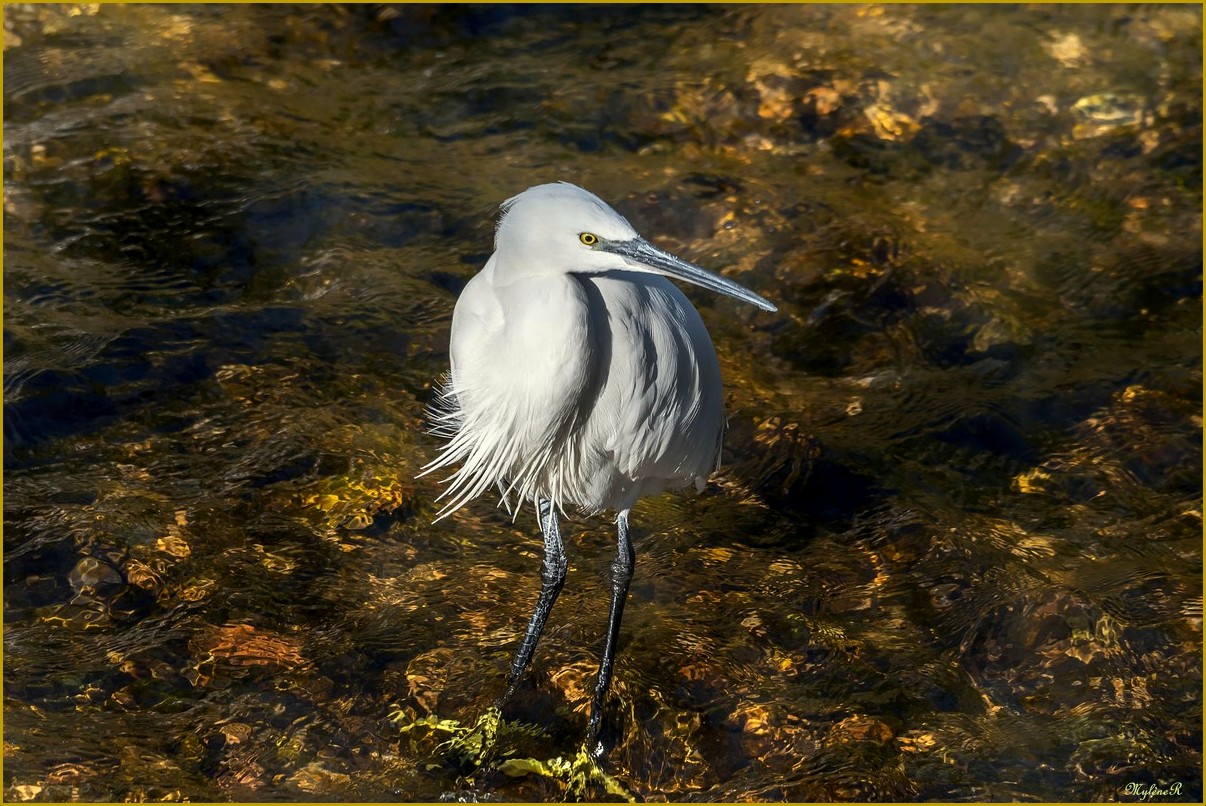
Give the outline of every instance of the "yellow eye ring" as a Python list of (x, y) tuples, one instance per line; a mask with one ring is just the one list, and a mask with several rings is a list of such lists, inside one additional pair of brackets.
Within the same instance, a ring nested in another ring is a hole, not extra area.
[(587, 246), (594, 246), (599, 242), (599, 238), (594, 234), (587, 232), (579, 233), (579, 239), (581, 243)]

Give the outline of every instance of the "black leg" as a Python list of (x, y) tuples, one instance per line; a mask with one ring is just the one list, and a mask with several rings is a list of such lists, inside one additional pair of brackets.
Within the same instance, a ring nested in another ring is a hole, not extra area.
[(598, 738), (604, 701), (611, 680), (623, 611), (633, 571), (634, 553), (629, 536), (628, 511), (621, 511), (617, 517), (618, 546), (616, 558), (612, 565), (612, 598), (606, 642), (604, 647), (596, 689), (592, 701), (586, 739), (586, 748), (596, 758), (602, 757), (603, 750)]
[(513, 661), (508, 677), (506, 689), (498, 704), (499, 708), (512, 695), (531, 659), (550, 612), (564, 584), (567, 565), (555, 511), (549, 501), (541, 500), (538, 504), (540, 524), (544, 542), (544, 555), (541, 574), (542, 585), (537, 604), (526, 630), (525, 635)]

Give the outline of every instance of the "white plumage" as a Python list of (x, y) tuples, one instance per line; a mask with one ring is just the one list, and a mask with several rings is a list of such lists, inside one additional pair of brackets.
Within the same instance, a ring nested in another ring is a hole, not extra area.
[(602, 705), (613, 667), (622, 613), (634, 562), (628, 524), (629, 511), (641, 496), (692, 483), (702, 486), (717, 463), (725, 422), (719, 363), (704, 324), (686, 296), (663, 275), (674, 276), (773, 311), (775, 306), (741, 286), (667, 253), (642, 239), (627, 221), (594, 195), (567, 182), (532, 187), (504, 203), (492, 257), (460, 294), (453, 316), (450, 345), (451, 370), (435, 411), (436, 431), (448, 441), (423, 473), (460, 465), (446, 481), (445, 505), (436, 518), (444, 518), (495, 485), (512, 512), (528, 500), (537, 506), (544, 543), (541, 593), (495, 713), (514, 690), (529, 663), (549, 613), (564, 582), (567, 564), (556, 516), (568, 506), (588, 513), (617, 509), (618, 552), (612, 567), (612, 599), (608, 629), (585, 742), (595, 759), (604, 752), (599, 737)]
[[(682, 292), (650, 266), (605, 248), (607, 243), (644, 243), (626, 220), (591, 193), (565, 182), (534, 187), (507, 201), (497, 231), (495, 253), (462, 292), (454, 312), (450, 348), (451, 370), (437, 415), (439, 432), (451, 438), (425, 472), (460, 464), (448, 481), (442, 518), (495, 485), (509, 507), (542, 499), (591, 514), (604, 509), (629, 510), (641, 496), (692, 483), (702, 486), (717, 462), (724, 425), (723, 396), (717, 357), (701, 318)], [(598, 238), (594, 246), (583, 243), (583, 233)], [(732, 293), (729, 281), (716, 278), (724, 291)]]

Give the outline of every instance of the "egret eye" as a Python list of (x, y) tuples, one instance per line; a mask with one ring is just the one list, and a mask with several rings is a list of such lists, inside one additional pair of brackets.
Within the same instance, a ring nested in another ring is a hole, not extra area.
[(599, 238), (593, 234), (588, 232), (584, 232), (579, 235), (580, 242), (588, 247), (596, 245), (599, 241)]

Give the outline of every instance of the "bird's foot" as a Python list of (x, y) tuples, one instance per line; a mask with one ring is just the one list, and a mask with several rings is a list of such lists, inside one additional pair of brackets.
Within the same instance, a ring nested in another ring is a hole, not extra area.
[(604, 771), (597, 758), (584, 744), (579, 749), (575, 757), (568, 759), (560, 756), (546, 761), (528, 758), (508, 759), (498, 766), (499, 771), (513, 778), (535, 773), (565, 783), (567, 795), (580, 800), (587, 799), (592, 785), (598, 786), (605, 794), (635, 803), (637, 799), (618, 779)]
[[(401, 733), (414, 733), (425, 729), (429, 733), (448, 735), (446, 739), (437, 745), (437, 751), (454, 761), (463, 770), (470, 770), (482, 767), (493, 751), (502, 721), (500, 709), (491, 706), (472, 726), (463, 725), (459, 721), (431, 716), (420, 718), (399, 726)], [(399, 711), (390, 715), (396, 723), (402, 723), (406, 716)]]
[(438, 750), (454, 758), (462, 768), (475, 769), (485, 765), (494, 752), (498, 734), (503, 722), (500, 708), (491, 705), (471, 728), (462, 728), (438, 746)]
[[(496, 755), (499, 736), (512, 735), (538, 735), (543, 732), (536, 727), (506, 722), (502, 718), (500, 708), (492, 706), (471, 726), (462, 725), (459, 721), (429, 716), (400, 725), (400, 733), (411, 733), (425, 728), (429, 733), (449, 735), (447, 739), (437, 744), (437, 751), (455, 763), (462, 771), (467, 772), (488, 766)], [(397, 724), (406, 721), (406, 715), (399, 710), (391, 714), (391, 719)], [(514, 751), (503, 751), (505, 755)]]

